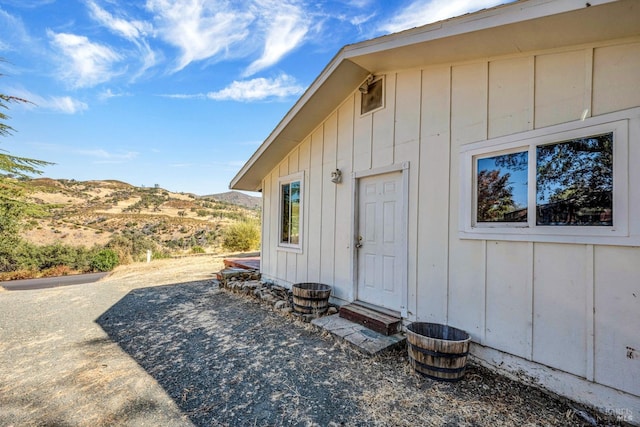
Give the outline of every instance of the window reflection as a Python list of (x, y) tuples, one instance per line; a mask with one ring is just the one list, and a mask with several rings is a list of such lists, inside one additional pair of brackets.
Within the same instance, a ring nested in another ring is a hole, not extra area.
[(536, 147), (536, 217), (537, 225), (612, 226), (613, 200), (613, 132), (601, 135), (577, 139)]
[(299, 244), (300, 226), (300, 181), (296, 181), (281, 185), (281, 199), (282, 203), (281, 212), (281, 243), (292, 244), (296, 245)]
[(528, 152), (524, 151), (502, 155), (477, 159), (477, 222), (527, 222), (527, 182)]

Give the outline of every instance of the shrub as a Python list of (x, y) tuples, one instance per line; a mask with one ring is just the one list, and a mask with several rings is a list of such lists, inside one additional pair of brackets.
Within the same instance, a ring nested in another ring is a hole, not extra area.
[(29, 274), (29, 277), (36, 277), (42, 275), (49, 276), (64, 275), (73, 270), (83, 272), (89, 271), (91, 268), (89, 259), (93, 252), (84, 247), (78, 247), (63, 245), (59, 243), (39, 246), (20, 239), (9, 241), (0, 239), (0, 272), (16, 272), (15, 278), (20, 278), (19, 276)]
[(38, 264), (38, 268), (42, 270), (63, 265), (75, 267), (75, 263), (78, 258), (78, 253), (83, 249), (64, 245), (57, 243), (50, 245), (38, 246), (35, 251), (34, 257)]
[(205, 251), (203, 247), (201, 246), (194, 246), (191, 248), (191, 252), (195, 254), (200, 254), (205, 253)]
[(91, 268), (95, 271), (99, 271), (103, 272), (112, 270), (114, 268), (118, 265), (119, 261), (117, 253), (113, 250), (109, 249), (102, 249), (95, 253), (91, 260)]
[(52, 277), (65, 276), (69, 275), (72, 271), (70, 267), (65, 265), (59, 265), (42, 270), (40, 274), (41, 277)]
[(254, 222), (244, 221), (246, 222), (239, 222), (231, 225), (225, 230), (222, 245), (225, 249), (232, 251), (243, 251), (243, 252), (257, 249), (259, 247), (260, 239), (260, 230), (257, 224)]

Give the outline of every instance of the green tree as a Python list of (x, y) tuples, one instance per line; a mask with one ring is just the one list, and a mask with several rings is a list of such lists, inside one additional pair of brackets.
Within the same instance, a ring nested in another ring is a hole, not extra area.
[[(26, 189), (20, 179), (33, 175), (41, 174), (41, 167), (51, 164), (45, 161), (11, 155), (5, 150), (0, 149), (0, 258), (7, 259), (15, 259), (15, 253), (21, 242), (19, 234), (22, 219), (29, 214), (42, 214), (42, 208), (25, 200)], [(15, 130), (5, 122), (10, 118), (5, 112), (9, 109), (9, 104), (22, 103), (28, 103), (26, 99), (0, 93), (0, 137), (9, 137)], [(2, 266), (3, 271), (9, 264), (5, 262), (0, 264), (8, 264)]]
[[(43, 173), (39, 168), (52, 163), (46, 161), (10, 155), (6, 150), (0, 150), (0, 176), (3, 180), (8, 177), (19, 178), (25, 178), (30, 175)], [(17, 97), (0, 93), (0, 136), (6, 137), (11, 135), (14, 129), (5, 122), (10, 118), (5, 112), (9, 108), (9, 104), (16, 103), (30, 103), (27, 100)], [(4, 76), (0, 73), (0, 77)]]

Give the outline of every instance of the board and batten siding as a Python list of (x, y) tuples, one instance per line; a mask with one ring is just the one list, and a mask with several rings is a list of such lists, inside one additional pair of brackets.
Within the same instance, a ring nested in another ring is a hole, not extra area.
[[(331, 284), (336, 301), (349, 302), (354, 298), (353, 172), (409, 162), (408, 251), (408, 320), (446, 323), (468, 331), (475, 343), (640, 397), (640, 247), (475, 240), (459, 239), (460, 148), (466, 144), (640, 106), (640, 39), (631, 39), (558, 50), (385, 73), (385, 108), (370, 114), (360, 115), (357, 89), (263, 180), (264, 228), (262, 251), (264, 277), (286, 285), (309, 280)], [(299, 171), (305, 172), (303, 249), (299, 254), (278, 249), (278, 178)], [(632, 204), (640, 202), (640, 140), (629, 141), (629, 179)], [(337, 168), (343, 172), (343, 182), (337, 185), (330, 182), (330, 173)], [(640, 219), (630, 218), (630, 233), (640, 234)]]

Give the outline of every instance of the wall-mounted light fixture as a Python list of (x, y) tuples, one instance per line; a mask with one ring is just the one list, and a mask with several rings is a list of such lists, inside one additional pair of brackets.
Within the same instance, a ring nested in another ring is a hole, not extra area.
[(338, 169), (334, 170), (336, 171), (331, 172), (331, 182), (335, 183), (333, 184), (338, 184), (342, 182), (342, 172)]
[(372, 84), (375, 78), (373, 74), (369, 74), (364, 82), (360, 85), (359, 90), (361, 93), (366, 94), (368, 93), (370, 85)]

